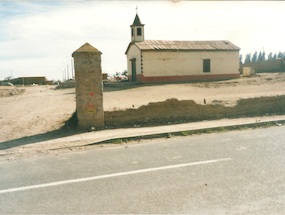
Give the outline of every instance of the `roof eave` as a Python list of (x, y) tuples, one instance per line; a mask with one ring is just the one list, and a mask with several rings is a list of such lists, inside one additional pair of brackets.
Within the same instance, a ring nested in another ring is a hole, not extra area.
[(138, 27), (142, 27), (146, 24), (134, 24), (130, 25), (130, 27), (134, 27), (134, 26)]
[[(128, 46), (126, 51), (125, 52), (126, 56), (131, 46), (136, 44), (136, 42), (130, 42)], [(139, 47), (138, 46), (138, 48), (139, 48)], [(140, 48), (140, 50), (141, 50), (141, 49)]]
[(231, 49), (233, 50), (225, 49), (206, 50), (204, 49), (141, 49), (138, 47), (141, 51), (149, 51), (149, 52), (153, 51), (166, 52), (164, 51), (173, 52), (216, 52), (220, 51), (235, 52), (239, 51), (241, 49)]

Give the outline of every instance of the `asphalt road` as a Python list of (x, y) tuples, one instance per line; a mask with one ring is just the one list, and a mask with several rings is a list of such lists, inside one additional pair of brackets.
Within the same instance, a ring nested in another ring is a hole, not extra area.
[(238, 131), (154, 140), (145, 141), (141, 144), (102, 149), (18, 160), (0, 164), (0, 213), (4, 214), (49, 213), (74, 213), (78, 214), (89, 213), (185, 213), (190, 214), (199, 213), (214, 214), (239, 213), (250, 214), (259, 213), (270, 214), (285, 214), (285, 131), (284, 126), (262, 129)]

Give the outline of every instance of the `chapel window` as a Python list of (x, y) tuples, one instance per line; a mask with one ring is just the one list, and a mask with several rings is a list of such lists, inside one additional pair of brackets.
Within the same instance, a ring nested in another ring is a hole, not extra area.
[(142, 29), (141, 28), (137, 28), (137, 35), (140, 36), (142, 35)]
[(210, 67), (211, 69), (210, 61), (211, 63), (210, 59), (203, 59), (203, 72), (205, 73), (210, 72)]

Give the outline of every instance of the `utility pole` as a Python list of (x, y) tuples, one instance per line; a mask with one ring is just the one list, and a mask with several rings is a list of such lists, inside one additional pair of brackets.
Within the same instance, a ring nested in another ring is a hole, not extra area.
[(69, 80), (69, 69), (67, 64), (67, 80)]
[(65, 82), (67, 79), (67, 72), (66, 68), (64, 69), (65, 73)]
[(74, 76), (74, 71), (73, 62), (73, 58), (71, 58), (71, 67), (72, 77), (71, 77), (73, 80)]

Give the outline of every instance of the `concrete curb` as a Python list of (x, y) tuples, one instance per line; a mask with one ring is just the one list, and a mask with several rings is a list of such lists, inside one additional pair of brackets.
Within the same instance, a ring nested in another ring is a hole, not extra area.
[[(107, 141), (118, 139), (138, 138), (143, 137), (155, 135), (160, 135), (172, 133), (176, 133), (186, 131), (195, 131), (205, 129), (211, 129), (223, 127), (243, 126), (250, 125), (256, 125), (268, 122), (277, 122), (275, 123), (285, 122), (285, 115), (280, 115), (278, 116), (270, 116), (258, 117), (246, 118), (230, 119), (226, 119), (207, 121), (195, 122), (180, 124), (151, 127), (127, 128), (97, 131), (78, 134), (51, 140), (30, 144), (24, 146), (20, 146), (13, 148), (13, 154), (17, 152), (17, 147), (22, 153), (34, 150), (53, 150), (67, 148), (84, 146), (92, 144), (98, 144)], [(0, 155), (8, 154), (8, 150), (3, 150)]]

